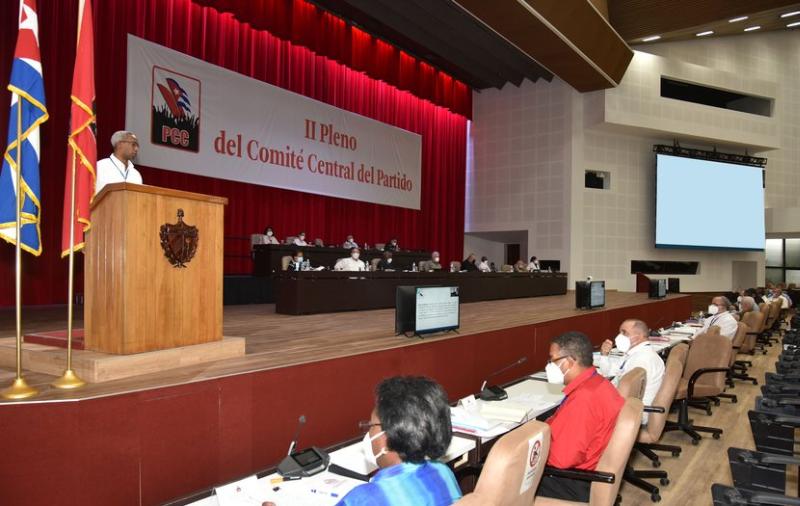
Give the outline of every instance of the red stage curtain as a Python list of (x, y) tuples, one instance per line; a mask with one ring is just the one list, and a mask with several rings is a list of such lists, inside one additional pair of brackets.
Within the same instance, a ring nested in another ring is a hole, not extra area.
[(280, 38), (310, 49), (319, 55), (328, 57), (353, 69), (365, 72), (368, 76), (387, 82), (471, 119), (471, 88), (448, 75), (355, 27), (349, 26), (341, 19), (303, 0), (192, 0), (198, 4), (211, 6), (222, 12), (232, 13), (235, 18), (258, 29), (268, 31)]
[[(459, 259), (463, 245), (464, 199), (467, 118), (397, 87), (441, 98), (463, 85), (404, 54), (356, 30), (347, 30), (341, 21), (310, 8), (283, 9), (292, 14), (289, 33), (339, 33), (343, 53), (350, 51), (355, 61), (371, 60), (379, 68), (382, 61), (371, 52), (377, 51), (387, 63), (392, 55), (401, 61), (382, 76), (398, 88), (242, 22), (228, 14), (184, 0), (103, 0), (95, 3), (97, 82), (98, 156), (111, 152), (108, 140), (113, 131), (124, 128), (126, 72), (126, 36), (128, 32), (238, 72), (340, 107), (421, 134), (423, 143), (421, 211), (414, 211), (140, 167), (147, 184), (229, 197), (226, 213), (225, 272), (249, 273), (249, 235), (271, 224), (282, 237), (305, 229), (310, 238), (321, 237), (327, 241), (340, 242), (350, 232), (361, 242), (384, 242), (396, 234), (403, 247), (441, 250), (444, 260)], [(39, 3), (40, 40), (50, 121), (43, 125), (41, 163), (43, 256), (25, 256), (24, 304), (64, 303), (66, 299), (66, 262), (58, 258), (70, 85), (73, 65), (78, 2), (74, 0), (49, 0)], [(17, 2), (0, 2), (0, 82), (7, 81), (17, 32)], [(13, 247), (2, 243), (0, 253), (0, 306), (13, 305)], [(0, 93), (0, 132), (6, 132), (10, 95)]]

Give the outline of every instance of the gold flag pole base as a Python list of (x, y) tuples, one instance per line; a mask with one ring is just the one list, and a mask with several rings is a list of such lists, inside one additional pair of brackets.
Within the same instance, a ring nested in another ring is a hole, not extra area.
[(66, 369), (63, 375), (52, 383), (53, 387), (61, 389), (71, 389), (78, 388), (86, 384), (84, 380), (83, 380), (78, 376), (75, 373), (72, 369)]
[(38, 390), (36, 388), (29, 386), (22, 376), (15, 379), (11, 386), (0, 391), (0, 395), (5, 399), (12, 400), (16, 400), (28, 398), (38, 394)]

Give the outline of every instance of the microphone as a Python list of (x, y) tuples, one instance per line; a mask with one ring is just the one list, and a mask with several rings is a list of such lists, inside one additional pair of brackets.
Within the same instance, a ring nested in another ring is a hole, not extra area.
[(527, 362), (527, 356), (523, 356), (514, 362), (490, 374), (484, 381), (481, 387), (479, 396), (482, 400), (489, 401), (497, 401), (507, 399), (508, 396), (506, 391), (501, 387), (494, 385), (487, 388), (488, 380), (512, 368)]
[(300, 431), (306, 422), (306, 417), (302, 414), (298, 419), (298, 425), (295, 432), (293, 439), (290, 443), (287, 455), (291, 455), (296, 447), (298, 440)]

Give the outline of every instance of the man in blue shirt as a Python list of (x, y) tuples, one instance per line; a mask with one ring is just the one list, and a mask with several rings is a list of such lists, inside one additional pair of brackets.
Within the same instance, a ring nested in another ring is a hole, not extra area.
[(381, 382), (376, 389), (376, 403), (369, 422), (362, 422), (362, 429), (368, 430), (364, 437), (363, 448), (366, 457), (377, 464), (380, 469), (370, 482), (355, 488), (340, 501), (337, 506), (442, 506), (450, 505), (462, 496), (452, 470), (436, 460), (446, 453), (452, 438), (451, 418), (447, 395), (441, 386), (428, 378), (418, 377), (392, 377)]

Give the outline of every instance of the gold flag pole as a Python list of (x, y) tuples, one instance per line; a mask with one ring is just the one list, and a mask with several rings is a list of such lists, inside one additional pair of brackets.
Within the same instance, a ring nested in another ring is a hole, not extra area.
[(67, 365), (63, 375), (52, 383), (52, 386), (62, 389), (74, 389), (82, 386), (86, 383), (76, 375), (72, 368), (73, 315), (74, 297), (74, 265), (75, 207), (76, 162), (77, 156), (75, 146), (72, 146), (72, 154), (71, 193), (70, 216), (70, 249), (69, 253), (68, 290), (68, 311), (67, 334)]
[(22, 375), (22, 327), (21, 308), (22, 302), (21, 279), (22, 275), (21, 262), (21, 215), (24, 198), (24, 193), (21, 186), (21, 174), (22, 168), (21, 164), (22, 134), (22, 97), (17, 94), (17, 124), (16, 179), (17, 204), (16, 215), (16, 247), (15, 270), (16, 278), (15, 282), (16, 302), (16, 378), (10, 386), (0, 392), (0, 396), (6, 399), (23, 399), (36, 395), (38, 390), (28, 385)]

